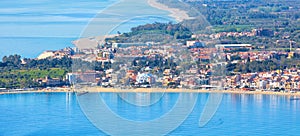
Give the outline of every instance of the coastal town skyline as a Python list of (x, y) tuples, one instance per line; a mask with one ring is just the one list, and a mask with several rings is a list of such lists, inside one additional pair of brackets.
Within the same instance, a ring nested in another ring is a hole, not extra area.
[[(56, 51), (46, 51), (38, 56), (36, 60), (53, 59), (60, 59), (67, 57), (72, 59), (85, 58), (83, 61), (92, 62), (92, 63), (99, 62), (102, 64), (108, 63), (113, 64), (115, 57), (124, 58), (121, 54), (128, 55), (134, 59), (149, 55), (152, 56), (160, 55), (164, 54), (168, 56), (174, 56), (175, 58), (183, 54), (172, 55), (172, 48), (181, 48), (178, 50), (184, 50), (189, 49), (191, 60), (204, 62), (203, 66), (209, 68), (205, 70), (194, 67), (187, 69), (185, 73), (194, 75), (199, 74), (189, 81), (188, 78), (183, 75), (174, 78), (174, 73), (171, 73), (172, 68), (162, 69), (163, 75), (166, 76), (159, 80), (167, 80), (162, 82), (160, 87), (172, 87), (167, 84), (172, 84), (174, 88), (182, 87), (191, 89), (196, 88), (209, 89), (210, 81), (208, 77), (211, 72), (211, 64), (207, 63), (211, 61), (211, 54), (216, 53), (217, 49), (221, 49), (228, 53), (218, 54), (227, 59), (230, 63), (235, 64), (240, 62), (244, 63), (259, 62), (267, 61), (272, 58), (282, 58), (281, 55), (287, 59), (292, 59), (295, 57), (299, 56), (299, 50), (295, 50), (295, 52), (273, 51), (256, 51), (252, 52), (253, 46), (250, 44), (217, 44), (212, 48), (205, 47), (205, 43), (195, 40), (191, 41), (186, 41), (186, 44), (180, 45), (180, 42), (175, 45), (164, 45), (161, 48), (159, 43), (150, 42), (146, 43), (111, 43), (111, 45), (103, 45), (93, 49), (87, 49), (67, 48)], [(260, 72), (258, 71), (250, 73), (239, 73), (232, 76), (222, 75), (226, 77), (226, 81), (218, 81), (223, 83), (223, 89), (252, 90), (268, 90), (278, 92), (297, 92), (299, 88), (298, 79), (299, 81), (299, 70), (297, 70), (297, 65), (290, 66), (284, 65), (280, 67), (275, 67), (269, 71)], [(105, 87), (113, 87), (118, 84), (117, 81), (120, 81), (118, 75), (112, 74), (116, 72), (112, 69), (107, 69), (105, 77), (98, 77), (102, 80), (92, 79), (85, 79), (91, 81), (92, 81), (96, 84)], [(44, 82), (46, 85), (51, 86), (70, 85), (75, 83), (76, 74), (68, 73), (61, 78), (47, 79), (40, 78), (37, 82)], [(132, 77), (126, 77), (134, 82), (141, 83), (139, 79), (142, 73), (137, 74), (137, 71), (133, 70), (128, 70), (124, 74), (128, 76), (134, 76)], [(90, 76), (95, 77), (99, 76), (96, 73), (101, 71), (94, 70), (92, 66), (91, 72), (97, 72), (95, 73), (90, 73)], [(233, 51), (239, 49), (248, 50), (243, 52)], [(249, 33), (250, 36), (255, 36), (257, 32)], [(145, 67), (152, 71), (153, 67), (147, 66)], [(148, 74), (149, 78), (155, 78)], [(140, 50), (145, 50), (145, 52), (140, 52)], [(197, 37), (196, 35), (192, 35), (192, 37)], [(157, 77), (152, 80), (158, 80)], [(198, 77), (207, 77), (202, 79)], [(252, 77), (249, 79), (244, 79), (248, 77)], [(149, 84), (146, 88), (151, 87)], [(284, 77), (284, 81), (280, 78)]]
[(298, 135), (300, 116), (300, 5), (298, 0), (283, 1), (273, 0), (234, 0), (230, 1), (224, 0), (108, 0), (64, 1), (53, 0), (39, 1), (31, 0), (25, 1), (0, 1), (0, 42), (0, 135), (8, 136), (21, 135), (166, 135), (174, 136), (181, 135)]

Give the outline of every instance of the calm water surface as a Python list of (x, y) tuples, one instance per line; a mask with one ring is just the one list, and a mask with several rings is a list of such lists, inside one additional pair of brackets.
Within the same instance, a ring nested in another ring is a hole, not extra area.
[[(27, 58), (35, 58), (45, 50), (56, 50), (72, 46), (71, 42), (80, 37), (81, 33), (95, 16), (96, 15), (108, 7), (117, 3), (121, 0), (79, 0), (75, 1), (67, 0), (68, 1), (54, 0), (0, 0), (0, 59), (6, 55), (19, 54)], [(104, 14), (96, 17), (101, 17), (101, 23), (98, 24), (99, 26), (96, 33), (90, 35), (95, 36), (107, 34), (106, 30), (102, 32), (102, 27), (104, 28), (113, 23), (113, 21), (121, 18), (110, 14)], [(166, 17), (170, 12), (159, 10), (150, 6), (145, 2), (148, 0), (143, 0), (144, 2), (137, 3), (132, 1), (131, 5), (136, 6), (144, 5), (143, 10), (161, 15)], [(138, 25), (145, 24), (145, 21), (138, 21), (130, 23), (126, 28), (118, 30), (122, 32), (126, 32), (130, 30), (130, 28)], [(119, 12), (131, 11), (124, 6), (122, 8), (118, 7)], [(155, 22), (150, 20), (148, 22)]]
[[(203, 128), (198, 127), (199, 117), (207, 100), (209, 94), (199, 94), (193, 93), (189, 95), (198, 95), (198, 101), (193, 111), (182, 125), (168, 135), (299, 135), (300, 125), (300, 119), (299, 115), (300, 109), (300, 101), (293, 97), (283, 96), (255, 95), (231, 94), (224, 94), (223, 99), (219, 108), (212, 120)], [(32, 93), (30, 94), (14, 94), (0, 95), (0, 135), (8, 136), (15, 135), (106, 135), (92, 125), (82, 112), (76, 98), (76, 94), (72, 93)], [(106, 103), (114, 112), (122, 117), (132, 120), (143, 121), (154, 119), (161, 116), (170, 110), (175, 103), (179, 94), (175, 93), (168, 93), (163, 96), (161, 100), (151, 106), (151, 108), (134, 106), (123, 100), (118, 94), (112, 93), (102, 93)]]

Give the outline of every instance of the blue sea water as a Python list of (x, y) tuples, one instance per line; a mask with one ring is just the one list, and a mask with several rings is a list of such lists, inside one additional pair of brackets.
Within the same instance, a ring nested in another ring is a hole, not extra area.
[(35, 58), (40, 54), (46, 50), (53, 50), (62, 49), (66, 47), (71, 47), (75, 46), (70, 42), (74, 40), (77, 38), (57, 37), (0, 37), (0, 42), (1, 40), (0, 47), (0, 58), (1, 58), (5, 55), (9, 55), (18, 54), (26, 58)]
[[(117, 4), (122, 0), (78, 0), (74, 1), (70, 0), (25, 0), (1, 0), (0, 3), (0, 59), (5, 55), (19, 54), (23, 57), (30, 58), (36, 58), (43, 50), (59, 49), (71, 46), (72, 47), (74, 46), (70, 43), (74, 40), (80, 38), (82, 33), (93, 18), (101, 18), (101, 23), (99, 24), (97, 29), (92, 29), (96, 32), (83, 35), (86, 36), (96, 36), (108, 33), (100, 31), (108, 26), (113, 24), (115, 20), (122, 19), (123, 15), (118, 16), (118, 13), (130, 12), (131, 13), (126, 14), (130, 16), (133, 13), (140, 13), (140, 11), (152, 13), (157, 13), (163, 16), (167, 16), (168, 12), (159, 10), (152, 7), (147, 4), (146, 0), (135, 0), (137, 1), (128, 0), (131, 7), (127, 7), (126, 4)], [(121, 29), (122, 32), (129, 31), (131, 27), (145, 23), (145, 21), (133, 21), (125, 28)], [(142, 7), (139, 11), (131, 11), (133, 7)], [(108, 13), (98, 15), (105, 10), (108, 9)], [(113, 9), (109, 9), (112, 5), (120, 6)]]
[[(220, 135), (299, 135), (300, 125), (299, 126), (300, 118), (299, 114), (300, 110), (300, 101), (291, 96), (258, 95), (238, 94), (224, 94), (222, 101), (217, 111), (208, 124), (203, 127), (198, 127), (198, 122), (202, 111), (210, 94), (204, 93), (191, 93), (188, 95), (198, 95), (197, 102), (193, 110), (186, 120), (176, 129), (167, 135), (213, 135), (211, 136)], [(12, 94), (0, 95), (0, 135), (8, 136), (21, 135), (107, 135), (97, 128), (89, 121), (80, 107), (75, 93), (30, 93), (28, 94)], [(178, 93), (167, 93), (156, 103), (149, 107), (138, 106), (134, 106), (125, 101), (116, 93), (100, 93), (106, 103), (111, 109), (115, 113), (124, 118), (139, 121), (145, 121), (157, 118), (169, 111), (178, 99)], [(120, 125), (116, 123), (115, 125)]]

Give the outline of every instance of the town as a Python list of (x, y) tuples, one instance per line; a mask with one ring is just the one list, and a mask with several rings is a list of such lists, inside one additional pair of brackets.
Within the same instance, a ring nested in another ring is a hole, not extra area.
[[(299, 58), (300, 54), (300, 49), (296, 49), (292, 51), (261, 51), (253, 50), (254, 47), (250, 44), (216, 44), (215, 47), (206, 47), (205, 43), (195, 40), (190, 41), (186, 41), (186, 44), (168, 44), (162, 45), (158, 43), (151, 42), (143, 43), (111, 43), (100, 46), (94, 49), (85, 49), (81, 50), (74, 48), (74, 55), (70, 55), (71, 53), (65, 50), (57, 51), (47, 51), (42, 54), (42, 58), (61, 58), (66, 55), (73, 59), (80, 59), (83, 61), (90, 62), (89, 66), (84, 69), (80, 66), (72, 72), (66, 74), (65, 80), (71, 84), (88, 84), (96, 86), (124, 88), (176, 88), (199, 89), (212, 89), (220, 87), (213, 82), (219, 82), (224, 90), (228, 89), (232, 90), (257, 91), (284, 91), (293, 92), (300, 91), (300, 73), (299, 66), (294, 63), (292, 65), (286, 64), (281, 66), (277, 65), (271, 65), (266, 68), (255, 67), (256, 69), (245, 71), (241, 68), (232, 69), (229, 67), (233, 65), (256, 64), (254, 62), (263, 64), (273, 59), (284, 60), (290, 60)], [(219, 68), (224, 66), (224, 70), (221, 74), (216, 74), (215, 70), (216, 64)], [(222, 62), (217, 64), (212, 62), (216, 59), (213, 55), (218, 55), (223, 59), (217, 60)], [(80, 65), (74, 62), (73, 65)]]
[[(205, 42), (198, 40), (208, 35), (191, 35), (191, 39), (184, 42), (170, 41), (165, 43), (148, 41), (149, 42), (125, 43), (120, 43), (108, 41), (93, 48), (67, 48), (55, 51), (46, 51), (41, 54), (34, 60), (26, 59), (22, 59), (19, 64), (5, 64), (9, 62), (13, 63), (15, 58), (20, 59), (20, 57), (13, 56), (3, 58), (2, 65), (10, 65), (31, 68), (25, 65), (33, 65), (33, 69), (39, 63), (50, 65), (54, 69), (42, 68), (49, 74), (42, 74), (36, 71), (32, 72), (40, 76), (29, 77), (30, 74), (22, 75), (22, 72), (15, 73), (15, 77), (21, 75), (20, 79), (28, 78), (32, 81), (20, 81), (20, 87), (16, 86), (10, 89), (25, 90), (29, 88), (63, 87), (83, 85), (89, 85), (102, 87), (127, 88), (172, 88), (201, 89), (214, 90), (218, 89), (225, 90), (262, 91), (295, 92), (300, 91), (300, 67), (299, 63), (300, 53), (300, 48), (293, 49), (292, 43), (289, 50), (271, 50), (257, 49), (251, 44), (220, 44), (209, 45)], [(67, 62), (64, 67), (68, 67), (69, 70), (58, 70), (61, 64)], [(10, 88), (2, 82), (1, 88), (2, 90)], [(254, 36), (259, 33), (255, 30), (247, 36)], [(223, 35), (233, 34), (231, 32), (225, 33), (224, 31)], [(2, 78), (11, 77), (4, 74)], [(213, 39), (217, 35), (209, 36)], [(18, 81), (9, 81), (15, 84)], [(54, 65), (50, 61), (56, 61)], [(48, 76), (53, 74), (58, 76)], [(239, 37), (240, 33), (235, 36)], [(29, 86), (25, 86), (28, 82)]]

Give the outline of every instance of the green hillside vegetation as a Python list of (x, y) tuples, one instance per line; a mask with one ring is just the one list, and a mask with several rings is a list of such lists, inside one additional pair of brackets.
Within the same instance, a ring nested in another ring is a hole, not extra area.
[(15, 88), (42, 87), (46, 87), (42, 84), (40, 84), (36, 81), (39, 79), (52, 78), (57, 78), (63, 80), (65, 77), (66, 73), (71, 71), (71, 67), (72, 61), (69, 57), (64, 57), (60, 59), (42, 59), (44, 60), (27, 59), (25, 58), (23, 63), (22, 63), (20, 55), (11, 55), (9, 56), (4, 56), (3, 58), (1, 63), (0, 61), (0, 88)]
[(37, 79), (41, 79), (46, 77), (53, 78), (57, 78), (62, 79), (64, 78), (67, 71), (63, 69), (59, 68), (49, 68), (51, 69), (43, 70), (36, 69), (22, 70), (17, 70), (2, 72), (0, 76), (0, 87), (3, 88), (20, 88), (43, 87), (43, 85), (36, 82)]
[(163, 23), (155, 22), (156, 23), (142, 25), (135, 27), (131, 28), (131, 32), (120, 34), (120, 35), (113, 38), (107, 38), (106, 41), (121, 43), (125, 43), (142, 42), (147, 42), (151, 41), (158, 42), (169, 42), (171, 41), (166, 41), (167, 39), (174, 40), (187, 39), (191, 37), (192, 33), (192, 32), (181, 24), (180, 23), (176, 24), (170, 23), (172, 22), (167, 23)]

